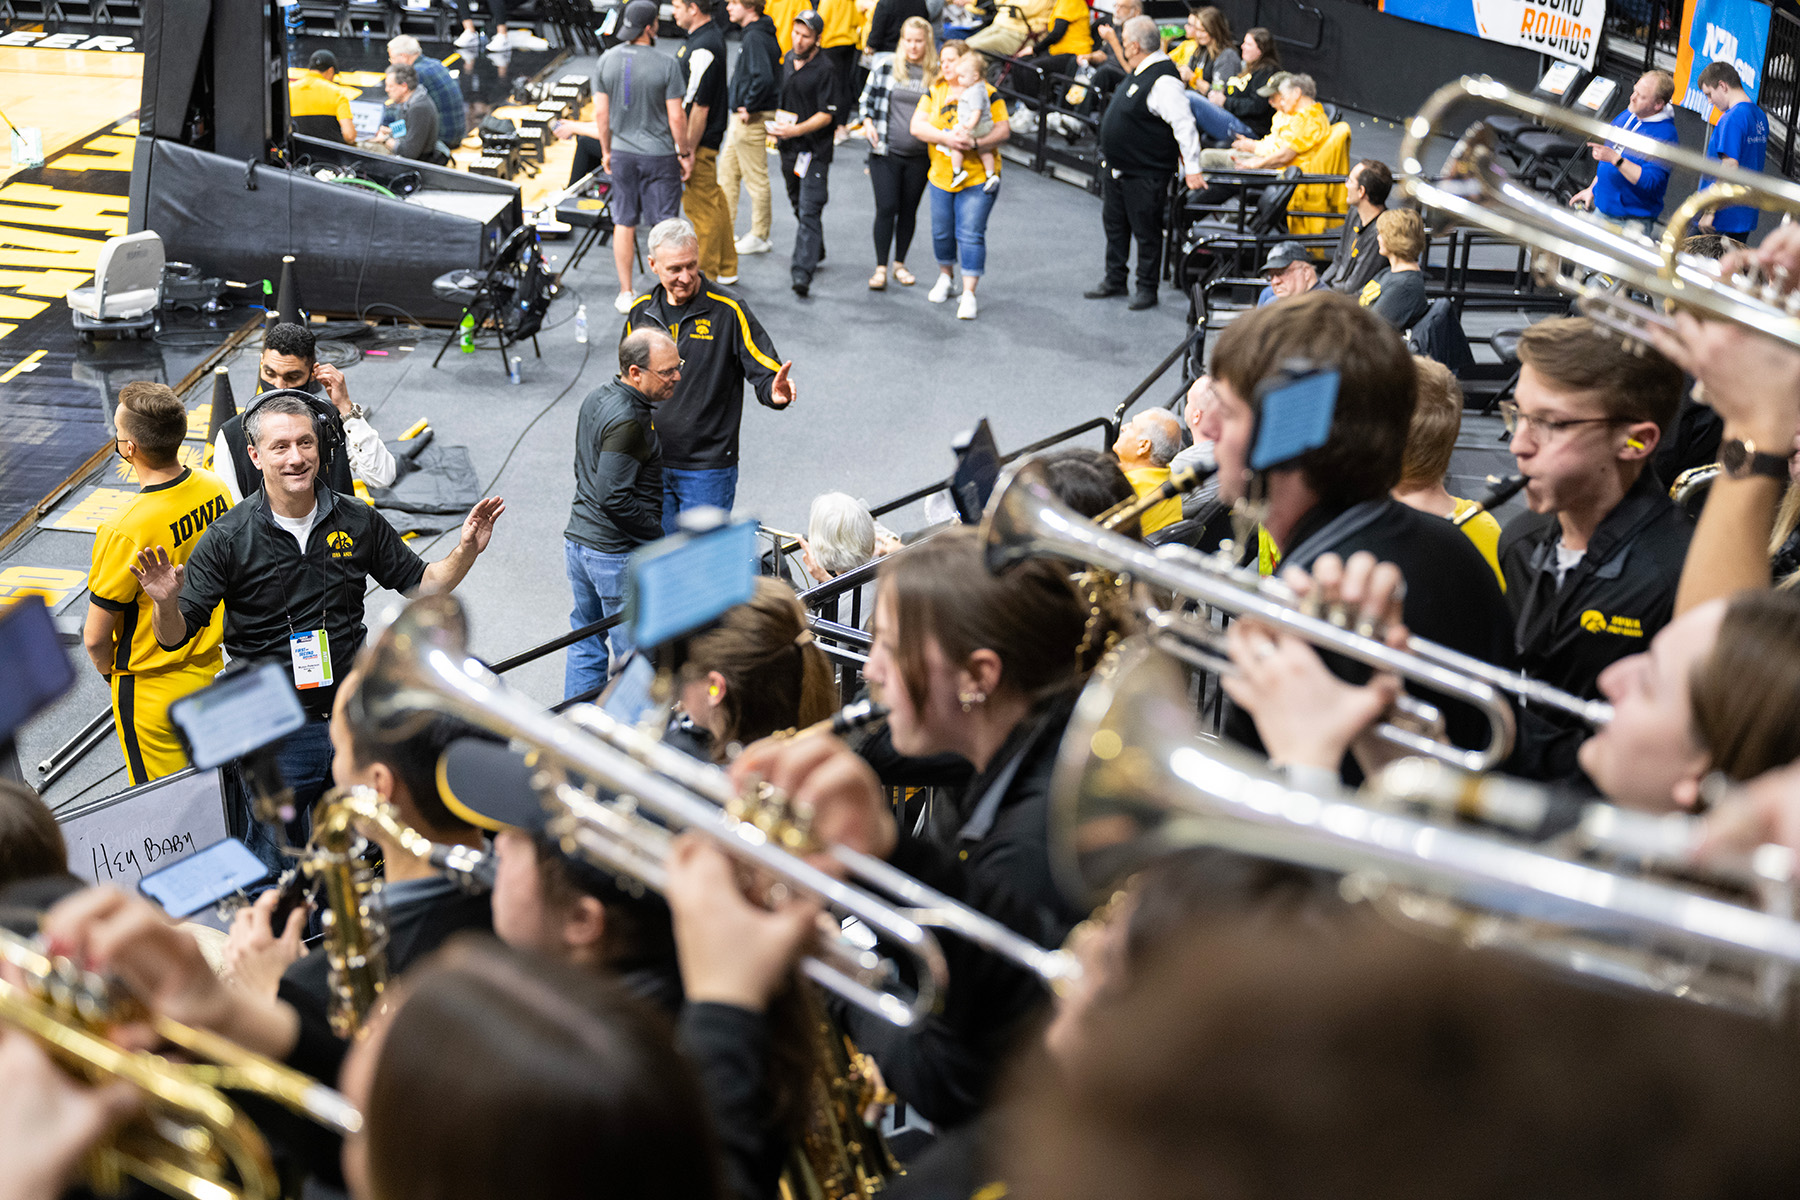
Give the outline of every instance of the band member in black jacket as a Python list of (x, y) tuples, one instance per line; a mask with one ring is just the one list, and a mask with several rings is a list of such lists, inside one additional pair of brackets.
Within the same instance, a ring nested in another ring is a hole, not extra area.
[[(1494, 574), (1471, 542), (1448, 521), (1393, 501), (1389, 493), (1398, 480), (1415, 398), (1416, 374), (1406, 344), (1391, 326), (1349, 297), (1317, 288), (1300, 297), (1257, 310), (1234, 323), (1220, 341), (1213, 361), (1214, 401), (1202, 420), (1201, 435), (1213, 439), (1219, 465), (1219, 498), (1230, 503), (1250, 498), (1285, 565), (1309, 569), (1327, 552), (1344, 560), (1361, 550), (1399, 566), (1405, 580), (1404, 621), (1412, 632), (1488, 662), (1509, 663), (1508, 614)], [(1249, 452), (1258, 431), (1263, 386), (1300, 365), (1337, 372), (1336, 399), (1324, 445), (1252, 472)], [(1487, 719), (1468, 705), (1444, 703), (1449, 733), (1460, 746), (1484, 746), (1490, 738)], [(1247, 745), (1258, 746), (1252, 724), (1240, 711), (1228, 721), (1227, 732)], [(1360, 680), (1367, 670), (1329, 658), (1335, 673)], [(1346, 759), (1345, 781), (1357, 782), (1355, 766)]]
[[(1649, 463), (1679, 406), (1683, 383), (1680, 370), (1654, 350), (1635, 355), (1584, 317), (1540, 321), (1520, 339), (1521, 372), (1514, 401), (1502, 407), (1520, 469), (1529, 479), (1525, 493), (1531, 512), (1508, 523), (1498, 549), (1514, 620), (1515, 649), (1524, 672), (1582, 697), (1598, 698), (1597, 677), (1613, 661), (1642, 651), (1670, 618), (1693, 524), (1670, 499)], [(1514, 764), (1514, 770), (1537, 778), (1560, 779), (1576, 773), (1575, 749), (1590, 731), (1573, 718), (1540, 711), (1532, 725), (1545, 734), (1535, 751)]]

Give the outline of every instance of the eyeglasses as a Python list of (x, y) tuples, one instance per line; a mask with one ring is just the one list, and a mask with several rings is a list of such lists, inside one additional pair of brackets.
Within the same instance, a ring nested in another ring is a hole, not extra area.
[(647, 365), (641, 369), (665, 379), (674, 374), (679, 374), (685, 367), (685, 359), (678, 359), (675, 367), (670, 370), (659, 370)]
[(1612, 417), (1584, 418), (1568, 420), (1540, 417), (1521, 412), (1516, 402), (1506, 401), (1498, 406), (1508, 436), (1516, 435), (1521, 425), (1531, 430), (1535, 435), (1548, 439), (1567, 429), (1580, 425), (1600, 423), (1611, 424), (1628, 422), (1630, 418)]

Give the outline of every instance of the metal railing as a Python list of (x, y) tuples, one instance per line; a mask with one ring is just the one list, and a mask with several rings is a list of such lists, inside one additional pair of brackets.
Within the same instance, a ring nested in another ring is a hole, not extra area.
[[(1793, 176), (1795, 162), (1795, 129), (1800, 120), (1800, 18), (1785, 8), (1772, 7), (1768, 43), (1757, 102), (1781, 133), (1780, 173), (1787, 176)], [(1772, 165), (1774, 145), (1770, 148)]]

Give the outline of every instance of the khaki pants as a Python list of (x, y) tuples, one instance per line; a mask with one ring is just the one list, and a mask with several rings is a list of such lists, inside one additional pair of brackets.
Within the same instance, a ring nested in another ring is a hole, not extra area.
[(767, 240), (771, 229), (771, 187), (768, 171), (766, 134), (763, 125), (774, 120), (774, 111), (750, 112), (746, 122), (734, 113), (731, 117), (718, 159), (717, 178), (724, 195), (724, 202), (734, 229), (737, 214), (740, 180), (750, 193), (752, 211), (750, 235)]
[(699, 264), (703, 273), (714, 279), (735, 277), (739, 271), (734, 239), (732, 215), (718, 181), (719, 150), (699, 148), (684, 191), (683, 207), (699, 238)]
[(1012, 24), (1003, 25), (998, 21), (978, 31), (967, 39), (967, 44), (972, 48), (980, 51), (987, 55), (1013, 56), (1019, 54), (1029, 41), (1029, 34), (1026, 29)]

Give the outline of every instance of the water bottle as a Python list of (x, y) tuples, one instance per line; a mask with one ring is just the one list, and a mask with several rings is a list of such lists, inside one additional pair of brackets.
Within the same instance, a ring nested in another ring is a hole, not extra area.
[(362, 28), (361, 35), (362, 48), (365, 55), (369, 52), (371, 40), (371, 33), (369, 23), (365, 21)]
[(512, 384), (522, 384), (522, 356), (511, 356), (509, 363), (509, 377)]
[(476, 348), (474, 339), (475, 323), (472, 315), (465, 313), (460, 324), (460, 348), (462, 353), (469, 354), (474, 353)]
[(575, 333), (575, 338), (578, 344), (586, 344), (588, 340), (588, 325), (585, 304), (580, 304), (574, 317)]

